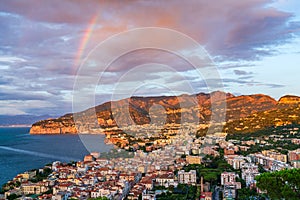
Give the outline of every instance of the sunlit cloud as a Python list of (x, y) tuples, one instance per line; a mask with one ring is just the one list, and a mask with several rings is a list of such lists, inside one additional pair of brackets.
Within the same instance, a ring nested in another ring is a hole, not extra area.
[[(240, 88), (248, 92), (260, 92), (257, 87), (263, 87), (269, 95), (284, 94), (287, 86), (286, 81), (281, 82), (267, 77), (263, 80), (259, 78), (266, 68), (264, 58), (300, 51), (293, 42), (300, 37), (300, 27), (299, 16), (295, 2), (289, 4), (286, 0), (275, 3), (271, 0), (239, 1), (231, 0), (209, 3), (203, 0), (183, 2), (179, 1), (103, 1), (93, 0), (86, 2), (78, 0), (63, 0), (43, 1), (33, 0), (23, 1), (11, 0), (2, 4), (0, 10), (0, 102), (1, 107), (0, 114), (7, 114), (42, 113), (57, 112), (61, 114), (71, 111), (72, 93), (75, 78), (81, 62), (96, 45), (115, 34), (135, 28), (148, 27), (159, 27), (173, 29), (183, 33), (195, 40), (206, 49), (218, 68), (223, 80), (225, 89), (230, 92), (241, 93)], [(158, 63), (168, 65), (188, 81), (197, 92), (207, 91), (207, 86), (204, 81), (191, 67), (186, 61), (171, 53), (155, 50), (132, 51), (126, 55), (122, 56), (108, 67), (101, 80), (101, 90), (97, 90), (97, 103), (101, 103), (110, 99), (110, 93), (122, 75), (134, 67), (146, 63)], [(178, 93), (184, 93), (184, 88), (180, 87), (181, 80), (172, 73), (164, 74), (161, 70), (159, 74), (151, 73), (143, 78), (161, 84), (175, 84), (178, 89)], [(101, 61), (95, 60), (96, 66), (82, 74), (82, 79), (89, 85), (89, 74), (98, 75)], [(161, 95), (167, 94), (165, 90), (153, 86), (145, 88), (145, 92), (139, 90), (138, 95), (147, 95), (150, 90), (152, 94)], [(197, 54), (197, 50), (184, 48), (180, 51), (188, 55)], [(143, 76), (137, 74), (132, 80), (131, 85), (139, 83)], [(172, 47), (178, 45), (175, 41), (158, 41)], [(114, 48), (107, 48), (108, 54), (114, 52)], [(120, 47), (127, 41), (119, 41)], [(151, 35), (145, 35), (144, 38), (151, 38)], [(95, 92), (95, 87), (90, 89)]]

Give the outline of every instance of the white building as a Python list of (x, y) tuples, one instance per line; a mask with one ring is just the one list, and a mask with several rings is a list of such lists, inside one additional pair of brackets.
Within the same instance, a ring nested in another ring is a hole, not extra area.
[(192, 170), (188, 172), (183, 171), (185, 170), (181, 170), (179, 171), (178, 172), (178, 182), (184, 184), (192, 184), (192, 185), (196, 184), (197, 179), (196, 170)]
[(161, 174), (163, 175), (159, 175), (155, 180), (155, 183), (160, 186), (163, 186), (167, 188), (170, 186), (172, 186), (177, 187), (178, 183), (175, 181), (174, 176), (173, 174)]
[(235, 183), (235, 180), (236, 176), (235, 172), (223, 172), (221, 175), (221, 185), (224, 185), (228, 183)]
[(244, 179), (246, 183), (247, 186), (249, 186), (253, 183), (255, 183), (255, 177), (261, 174), (259, 173), (258, 169), (258, 166), (253, 163), (245, 163), (244, 165), (243, 163), (242, 170), (242, 179)]

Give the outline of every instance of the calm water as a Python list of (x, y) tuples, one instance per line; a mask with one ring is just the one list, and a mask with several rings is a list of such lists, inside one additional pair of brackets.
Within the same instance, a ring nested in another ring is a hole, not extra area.
[[(41, 167), (48, 163), (58, 160), (68, 162), (74, 160), (82, 160), (84, 156), (89, 153), (88, 151), (108, 152), (113, 147), (104, 144), (104, 135), (86, 135), (82, 136), (74, 135), (29, 135), (29, 128), (0, 128), (0, 183), (1, 185), (11, 179), (19, 173), (27, 170)], [(85, 146), (82, 141), (86, 144)]]

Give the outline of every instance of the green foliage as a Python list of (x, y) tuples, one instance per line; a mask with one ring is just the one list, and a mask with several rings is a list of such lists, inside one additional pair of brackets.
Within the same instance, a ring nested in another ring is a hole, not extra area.
[(53, 194), (53, 189), (51, 189), (47, 191), (42, 194)]
[(87, 200), (110, 200), (106, 197), (98, 197), (96, 198), (90, 198)]
[(215, 182), (219, 179), (218, 178), (219, 173), (217, 172), (206, 172), (208, 173), (204, 173), (203, 176), (204, 181)]
[(15, 194), (12, 194), (6, 198), (9, 200), (13, 200), (19, 198), (17, 197), (21, 197)]
[(204, 181), (212, 183), (210, 184), (213, 185), (217, 185), (219, 181), (221, 173), (225, 171), (234, 171), (234, 169), (225, 161), (223, 157), (219, 157), (207, 156), (204, 159), (204, 160), (209, 161), (205, 166), (201, 164), (194, 164), (188, 165), (183, 168), (185, 171), (196, 170), (197, 174), (197, 177), (203, 177)]
[[(291, 140), (293, 138), (300, 138), (300, 134), (298, 130), (296, 134), (290, 132), (295, 128), (299, 128), (300, 130), (300, 125), (294, 124), (290, 124), (292, 125), (288, 125), (279, 127), (270, 127), (266, 129), (253, 132), (249, 133), (240, 133), (242, 134), (231, 133), (227, 135), (226, 140), (236, 140), (239, 145), (242, 141), (246, 141), (253, 140), (257, 139), (266, 141), (268, 144), (263, 145), (259, 143), (254, 144), (256, 145), (251, 145), (249, 150), (245, 152), (241, 152), (241, 154), (245, 156), (246, 155), (263, 151), (264, 150), (269, 150), (274, 149), (279, 152), (286, 155), (288, 154), (288, 151), (298, 149), (299, 145), (292, 143)], [(274, 139), (273, 136), (274, 136), (276, 137)], [(246, 145), (244, 146), (248, 146), (250, 145)]]
[(164, 193), (160, 195), (157, 195), (156, 199), (159, 200), (185, 200), (186, 198), (186, 196), (185, 195), (177, 194), (173, 194), (169, 192), (165, 193)]
[(235, 140), (243, 140), (245, 141), (250, 140), (254, 138), (263, 138), (264, 136), (273, 135), (282, 135), (289, 138), (297, 138), (298, 134), (294, 135), (290, 135), (288, 129), (299, 128), (300, 128), (300, 125), (296, 124), (290, 124), (292, 125), (280, 126), (276, 127), (272, 126), (266, 127), (265, 129), (259, 130), (255, 130), (251, 132), (247, 132), (245, 131), (238, 134), (234, 132), (228, 134), (226, 138), (226, 140), (234, 139)]
[(240, 177), (236, 178), (237, 183), (238, 182), (241, 182), (242, 189), (243, 188), (247, 187), (246, 186), (246, 181)]
[(11, 181), (10, 182), (3, 184), (1, 189), (0, 193), (4, 194), (5, 192), (15, 188), (15, 187), (19, 187), (21, 183), (18, 181), (15, 182)]
[(292, 169), (290, 170), (283, 170), (270, 173), (271, 172), (261, 174), (261, 175), (256, 177), (257, 183), (257, 187), (264, 191), (266, 191), (269, 196), (273, 199), (300, 199), (300, 169)]
[(167, 189), (163, 186), (161, 186), (157, 185), (153, 187), (153, 190), (163, 190)]
[(16, 187), (20, 187), (21, 185), (22, 184), (18, 181), (16, 181), (15, 184)]
[(258, 167), (259, 173), (263, 173), (267, 172), (260, 163), (259, 165), (258, 163)]
[[(255, 189), (245, 188), (241, 188), (243, 189), (238, 190), (238, 199), (241, 200), (258, 199), (253, 197), (258, 197), (259, 195), (257, 193)], [(254, 198), (251, 198), (252, 197)]]
[(179, 184), (177, 188), (173, 191), (169, 191), (161, 194), (162, 195), (157, 195), (156, 199), (157, 198), (159, 200), (184, 200), (195, 199), (197, 194), (197, 187), (195, 186), (191, 186), (183, 184)]
[(31, 182), (36, 183), (45, 179), (52, 173), (52, 170), (49, 168), (45, 168), (44, 167), (43, 172), (38, 172), (40, 171), (36, 170), (36, 176), (32, 179), (30, 179)]
[(203, 159), (206, 160), (207, 160), (211, 161), (206, 164), (206, 168), (209, 168), (218, 169), (222, 171), (233, 171), (233, 170), (232, 166), (228, 164), (222, 155), (220, 156), (215, 157), (211, 156), (207, 156)]

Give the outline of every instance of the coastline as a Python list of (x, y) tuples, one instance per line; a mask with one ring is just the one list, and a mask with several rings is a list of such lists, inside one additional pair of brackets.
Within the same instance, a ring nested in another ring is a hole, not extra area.
[(80, 160), (85, 155), (89, 153), (86, 147), (86, 142), (92, 142), (92, 149), (102, 152), (107, 152), (114, 147), (104, 142), (106, 136), (91, 134), (83, 135), (85, 143), (83, 143), (79, 135), (75, 134), (49, 135), (30, 135), (28, 127), (24, 128), (14, 127), (12, 128), (8, 127), (0, 128), (0, 144), (3, 148), (0, 149), (1, 158), (0, 161), (0, 183), (4, 183), (12, 178), (17, 174), (29, 169), (33, 169), (44, 165), (44, 164), (58, 160), (65, 162), (73, 160)]
[[(185, 188), (190, 188), (192, 192), (182, 195), (180, 199), (187, 199), (186, 195), (190, 194), (193, 200), (196, 196), (205, 195), (214, 196), (219, 194), (210, 189), (220, 185), (224, 191), (222, 195), (226, 197), (229, 191), (238, 195), (233, 199), (239, 199), (238, 191), (250, 190), (257, 177), (264, 173), (278, 173), (287, 172), (292, 174), (300, 172), (300, 167), (294, 166), (293, 162), (286, 160), (288, 153), (300, 153), (300, 148), (296, 145), (288, 147), (276, 139), (283, 138), (287, 140), (292, 138), (295, 142), (300, 141), (299, 135), (300, 125), (296, 126), (289, 125), (261, 132), (249, 133), (244, 135), (230, 134), (232, 135), (222, 134), (212, 135), (195, 139), (195, 136), (190, 134), (188, 130), (183, 130), (182, 134), (177, 135), (171, 139), (171, 143), (164, 148), (146, 152), (141, 149), (131, 152), (118, 149), (111, 150), (107, 153), (99, 153), (99, 151), (91, 151), (78, 161), (70, 162), (53, 162), (34, 171), (21, 172), (4, 186), (5, 196), (16, 197), (27, 195), (33, 199), (37, 196), (42, 199), (51, 199), (68, 195), (67, 199), (79, 199), (83, 196), (89, 198), (105, 197), (109, 199), (122, 199), (128, 197), (135, 199), (152, 195), (156, 198), (166, 196), (156, 192), (163, 186), (166, 194), (173, 195), (174, 188), (181, 189), (183, 184)], [(257, 149), (263, 143), (274, 143), (289, 152), (276, 152), (272, 149)], [(222, 182), (226, 176), (233, 176), (226, 182), (236, 187), (228, 189)], [(259, 163), (256, 159), (263, 159), (270, 162)], [(202, 192), (195, 187), (199, 185), (206, 191)], [(204, 175), (208, 173), (214, 175), (213, 179)], [(235, 179), (239, 173), (243, 174), (241, 179)], [(261, 196), (257, 189), (254, 195), (258, 197)], [(119, 192), (115, 192), (116, 184), (120, 188)], [(242, 186), (242, 178), (247, 183)], [(211, 184), (207, 188), (202, 184)], [(247, 146), (248, 142), (253, 148)], [(233, 159), (241, 164), (236, 164)], [(104, 187), (106, 192), (101, 192)], [(276, 160), (272, 157), (276, 155)], [(255, 188), (260, 189), (259, 185)], [(241, 156), (240, 152), (244, 152)]]

